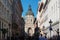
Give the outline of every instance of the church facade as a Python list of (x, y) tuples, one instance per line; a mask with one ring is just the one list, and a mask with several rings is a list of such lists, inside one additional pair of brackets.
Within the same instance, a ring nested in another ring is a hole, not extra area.
[(31, 29), (30, 33), (33, 34), (34, 32), (34, 24), (33, 24), (35, 17), (34, 19), (34, 14), (33, 14), (30, 4), (29, 7), (25, 17), (25, 32), (28, 33), (28, 29), (30, 28)]

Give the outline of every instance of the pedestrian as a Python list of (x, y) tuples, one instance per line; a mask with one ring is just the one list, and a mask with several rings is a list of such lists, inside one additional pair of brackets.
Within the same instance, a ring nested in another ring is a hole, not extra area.
[(42, 34), (39, 36), (39, 40), (47, 40), (47, 38), (43, 37)]
[(10, 40), (10, 37), (7, 36), (7, 40)]
[(35, 26), (34, 33), (34, 40), (39, 40), (40, 29), (39, 29), (37, 20), (36, 19), (35, 17), (34, 24), (34, 28)]
[(57, 36), (57, 40), (60, 40), (60, 36)]
[(35, 29), (34, 38), (35, 40), (39, 40), (39, 36), (40, 32), (39, 34), (39, 28), (37, 26)]
[(33, 32), (31, 28), (28, 28), (28, 40), (32, 40), (33, 39), (32, 34), (33, 36), (32, 32)]

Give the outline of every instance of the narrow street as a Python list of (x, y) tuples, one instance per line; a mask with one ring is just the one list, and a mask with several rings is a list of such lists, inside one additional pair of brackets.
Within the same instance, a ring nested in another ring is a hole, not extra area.
[(60, 40), (60, 0), (0, 0), (0, 40)]

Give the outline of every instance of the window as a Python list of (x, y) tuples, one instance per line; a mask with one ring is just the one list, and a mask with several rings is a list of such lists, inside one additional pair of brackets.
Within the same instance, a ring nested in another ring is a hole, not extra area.
[(13, 1), (13, 0), (9, 0), (11, 4)]
[(4, 12), (4, 5), (2, 5), (2, 12)]
[(32, 23), (32, 18), (31, 21)]
[(6, 4), (6, 0), (3, 0), (4, 4)]
[(0, 6), (1, 8), (1, 4), (2, 4), (0, 1)]
[(7, 16), (6, 17), (9, 21), (9, 15), (10, 17), (9, 12), (9, 10), (7, 10), (7, 15), (6, 13)]
[(0, 1), (0, 16), (2, 13), (1, 14), (2, 11), (2, 3)]
[(6, 24), (4, 24), (4, 27), (6, 27)]
[(3, 27), (3, 21), (2, 23), (2, 29)]
[(8, 9), (7, 12), (8, 13), (9, 13)]

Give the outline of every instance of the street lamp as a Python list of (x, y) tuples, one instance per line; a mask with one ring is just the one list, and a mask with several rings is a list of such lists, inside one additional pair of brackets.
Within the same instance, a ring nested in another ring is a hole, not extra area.
[(11, 24), (7, 24), (9, 25), (8, 31), (9, 29), (9, 33), (8, 36), (9, 34), (9, 39), (11, 40), (10, 30)]
[(45, 28), (45, 27), (44, 25), (43, 28), (43, 32)]
[(57, 29), (57, 33), (59, 37), (59, 29)]
[[(50, 32), (50, 38), (51, 38), (51, 37), (52, 25), (51, 26), (52, 22), (51, 18), (49, 22), (50, 26), (49, 28)], [(50, 39), (50, 40), (51, 40), (51, 39)]]
[(59, 27), (56, 32), (57, 32), (58, 36), (57, 35), (57, 40), (59, 40), (60, 39), (59, 34)]

